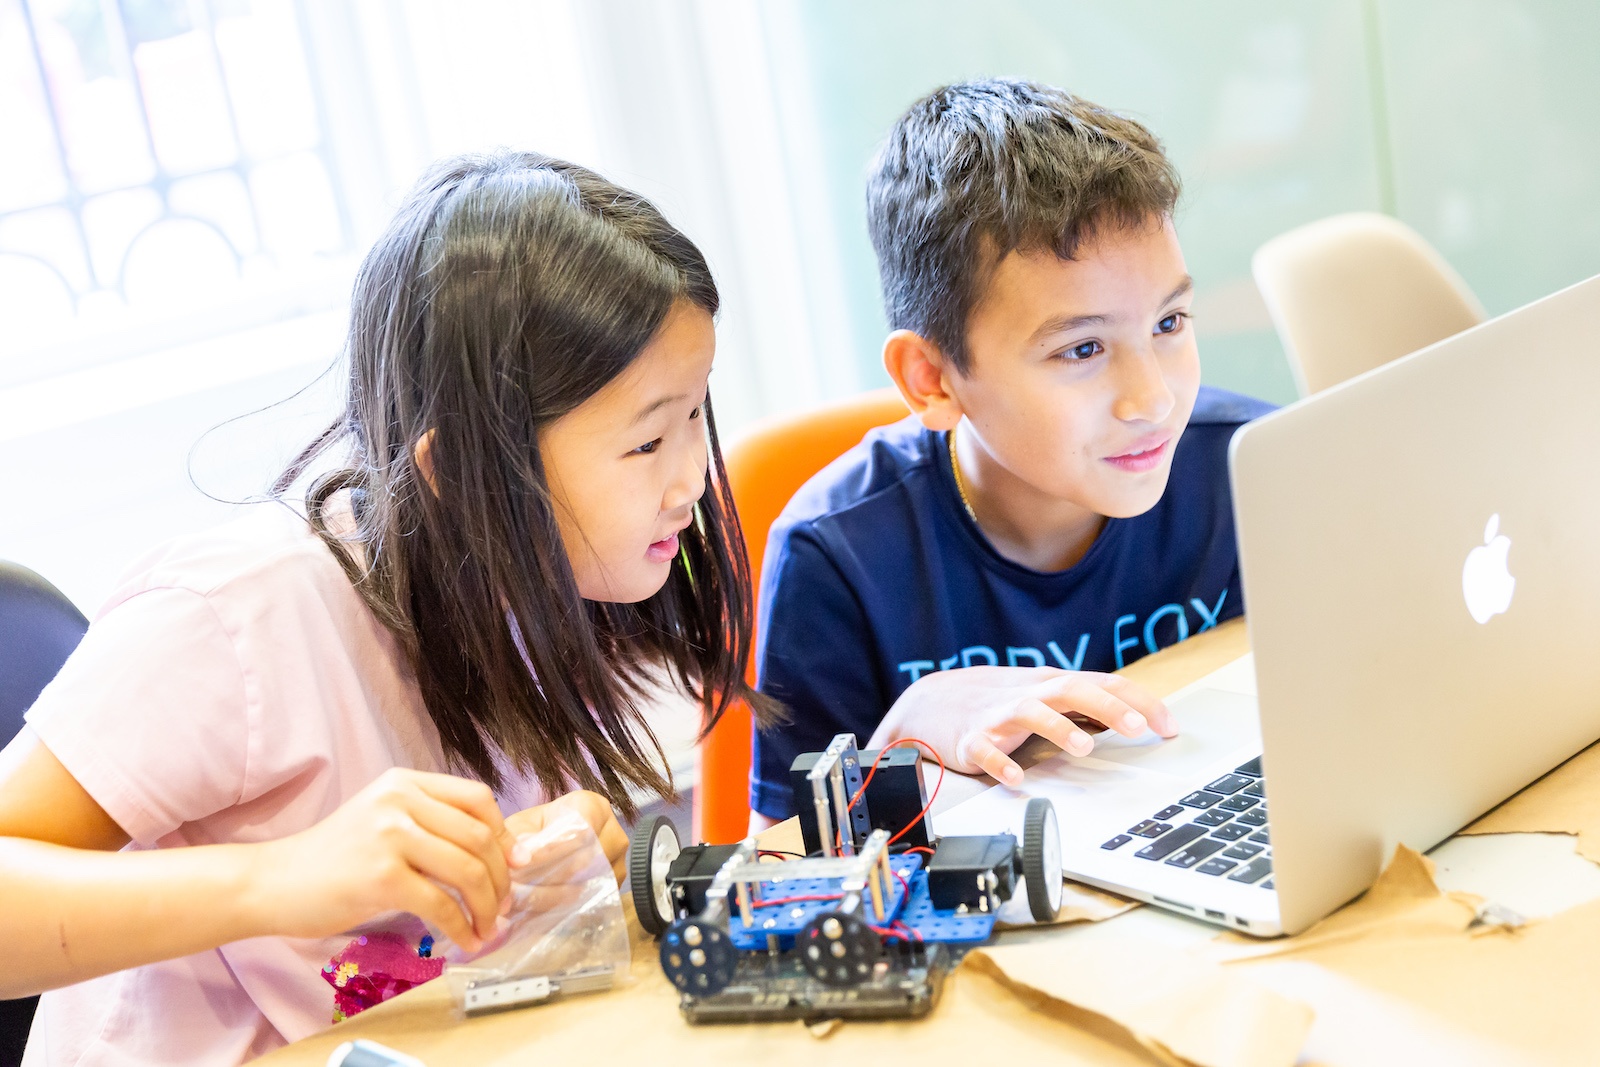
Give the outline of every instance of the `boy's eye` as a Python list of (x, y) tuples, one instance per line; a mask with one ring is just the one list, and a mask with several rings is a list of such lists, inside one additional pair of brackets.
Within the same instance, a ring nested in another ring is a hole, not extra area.
[(696, 406), (691, 413), (690, 418), (691, 420), (700, 418), (704, 408), (704, 403)]
[(661, 443), (661, 439), (659, 438), (638, 447), (628, 454), (650, 454), (656, 451)]
[(1099, 342), (1090, 340), (1076, 345), (1065, 350), (1059, 354), (1059, 358), (1071, 361), (1081, 361), (1090, 359), (1103, 350)]
[(1157, 323), (1156, 334), (1168, 334), (1178, 332), (1182, 327), (1183, 321), (1189, 317), (1186, 312), (1175, 312), (1163, 318)]

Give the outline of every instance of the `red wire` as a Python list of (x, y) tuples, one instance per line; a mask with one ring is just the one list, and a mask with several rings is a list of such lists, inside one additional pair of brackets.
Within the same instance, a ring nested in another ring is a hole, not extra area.
[(898, 833), (891, 837), (888, 844), (892, 845), (924, 819), (935, 801), (944, 780), (946, 769), (942, 760), (932, 746), (923, 741), (913, 738), (903, 738), (886, 747), (910, 743), (920, 745), (932, 755), (940, 767), (940, 776), (926, 805), (910, 823)]
[(822, 894), (804, 895), (772, 900), (751, 901), (753, 909), (801, 902), (833, 900), (841, 899), (844, 893), (837, 894)]
[(925, 806), (911, 822), (888, 841), (891, 846), (926, 816), (938, 794), (945, 776), (946, 768), (941, 758), (931, 745), (920, 739), (907, 737), (896, 740), (883, 747), (874, 760), (862, 785), (849, 800), (839, 830), (836, 834), (836, 849), (842, 845), (842, 825), (866, 790), (885, 754), (892, 748), (911, 744), (920, 745), (933, 757), (940, 767), (940, 775), (933, 792)]
[(930, 857), (935, 854), (933, 849), (925, 846), (915, 846), (905, 850), (906, 854), (918, 852), (927, 853)]
[(882, 937), (894, 937), (909, 941), (913, 936), (917, 941), (922, 941), (922, 936), (916, 931), (906, 927), (897, 920), (886, 928), (868, 924), (863, 924)]

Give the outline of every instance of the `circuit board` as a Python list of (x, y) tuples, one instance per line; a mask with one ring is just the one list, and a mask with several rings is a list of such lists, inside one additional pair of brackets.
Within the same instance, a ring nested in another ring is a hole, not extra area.
[[(842, 893), (839, 879), (774, 879), (759, 884), (759, 892), (752, 895), (752, 922), (747, 926), (736, 912), (729, 920), (729, 937), (734, 946), (745, 951), (768, 952), (768, 936), (776, 936), (781, 952), (793, 948), (795, 936), (818, 915), (834, 910)], [(890, 868), (898, 877), (891, 880), (882, 928), (898, 922), (918, 936), (924, 941), (961, 945), (983, 943), (991, 937), (996, 920), (995, 913), (971, 912), (965, 914), (933, 908), (921, 854), (906, 853), (889, 857)]]
[(946, 945), (933, 943), (901, 947), (885, 972), (850, 988), (830, 987), (811, 977), (794, 957), (751, 953), (740, 959), (733, 981), (718, 993), (707, 996), (683, 995), (680, 1006), (688, 1022), (700, 1024), (831, 1018), (853, 1019), (916, 1018), (926, 1015), (938, 1002), (944, 979), (964, 950), (952, 950)]

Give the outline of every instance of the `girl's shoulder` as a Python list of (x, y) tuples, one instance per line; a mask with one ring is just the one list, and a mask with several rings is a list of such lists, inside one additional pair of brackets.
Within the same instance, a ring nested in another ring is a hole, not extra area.
[(288, 502), (270, 502), (251, 508), (245, 515), (221, 525), (181, 536), (154, 547), (129, 566), (95, 618), (103, 616), (133, 598), (154, 590), (181, 589), (211, 600), (259, 602), (261, 608), (308, 599), (345, 605), (358, 604), (361, 600), (327, 545), (313, 532), (302, 511)]

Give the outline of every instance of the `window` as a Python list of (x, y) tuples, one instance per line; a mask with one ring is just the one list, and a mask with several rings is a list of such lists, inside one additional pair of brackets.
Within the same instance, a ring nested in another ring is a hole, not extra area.
[(0, 0), (0, 144), (9, 163), (0, 170), (0, 320), (6, 323), (7, 342), (0, 357), (0, 386), (281, 316), (286, 302), (301, 311), (330, 306), (342, 298), (355, 244), (349, 203), (367, 191), (341, 172), (330, 123), (330, 98), (319, 74), (303, 5), (290, 0)]

